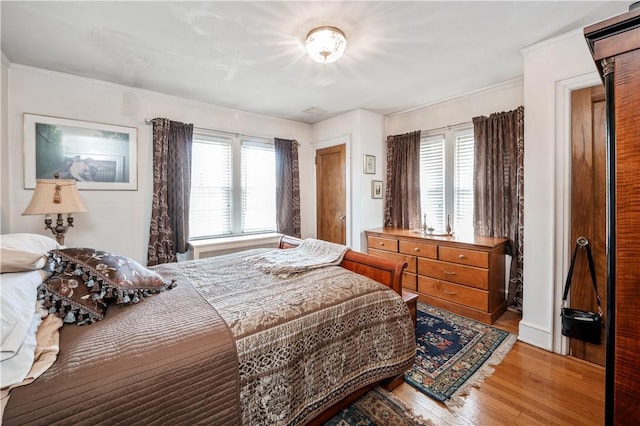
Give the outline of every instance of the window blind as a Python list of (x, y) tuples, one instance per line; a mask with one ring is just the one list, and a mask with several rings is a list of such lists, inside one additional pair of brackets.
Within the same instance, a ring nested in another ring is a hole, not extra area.
[(192, 147), (192, 181), (190, 203), (190, 238), (231, 234), (232, 178), (232, 139), (224, 136), (206, 135), (194, 135)]
[(248, 233), (272, 230), (276, 230), (276, 208), (275, 204), (276, 196), (275, 189), (276, 185), (275, 168), (275, 150), (273, 144), (255, 140), (243, 139), (242, 144), (241, 162), (242, 174), (242, 233)]
[(455, 139), (454, 158), (454, 213), (453, 228), (467, 234), (473, 233), (473, 218), (474, 206), (473, 193), (474, 165), (474, 136), (472, 130), (461, 132), (457, 132), (453, 135)]
[(445, 200), (445, 139), (443, 134), (439, 134), (421, 138), (420, 151), (420, 181), (421, 209), (426, 218), (428, 226), (438, 230), (444, 230)]
[(438, 130), (423, 132), (421, 137), (420, 154), (420, 182), (421, 204), (423, 219), (425, 214), (428, 226), (433, 228), (436, 233), (445, 232), (448, 217), (453, 231), (457, 234), (473, 234), (474, 137), (473, 129), (469, 124), (451, 129)]

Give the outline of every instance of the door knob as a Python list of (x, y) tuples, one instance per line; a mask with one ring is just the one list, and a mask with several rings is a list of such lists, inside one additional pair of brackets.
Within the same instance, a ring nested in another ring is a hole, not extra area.
[(337, 218), (341, 221), (343, 221), (347, 218), (346, 217), (345, 215), (341, 215)]

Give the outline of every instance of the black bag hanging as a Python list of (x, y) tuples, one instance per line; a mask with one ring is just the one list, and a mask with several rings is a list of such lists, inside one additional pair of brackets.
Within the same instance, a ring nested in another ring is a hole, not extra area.
[[(562, 334), (568, 337), (581, 340), (595, 344), (601, 344), (601, 337), (602, 316), (601, 301), (597, 289), (594, 263), (590, 247), (589, 242), (585, 237), (578, 237), (572, 257), (571, 262), (564, 289), (561, 312), (562, 324)], [(596, 296), (598, 313), (589, 312), (565, 307), (577, 255), (580, 249), (586, 249), (591, 278)]]

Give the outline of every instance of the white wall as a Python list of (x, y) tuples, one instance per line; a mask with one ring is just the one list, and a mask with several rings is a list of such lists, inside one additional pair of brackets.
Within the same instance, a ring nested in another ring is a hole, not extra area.
[(0, 234), (7, 233), (10, 225), (9, 218), (9, 194), (3, 183), (8, 181), (9, 173), (8, 144), (9, 146), (8, 135), (8, 74), (10, 62), (3, 52), (1, 54), (0, 77), (1, 82), (0, 85), (0, 207)]
[[(144, 264), (146, 259), (152, 192), (152, 163), (151, 126), (144, 124), (144, 118), (166, 117), (176, 121), (190, 122), (200, 127), (264, 136), (285, 138), (299, 140), (303, 155), (311, 140), (311, 125), (202, 103), (162, 94), (75, 76), (12, 64), (9, 68), (8, 131), (8, 180), (2, 182), (3, 196), (8, 190), (9, 229), (2, 232), (31, 232), (47, 234), (43, 227), (43, 216), (21, 216), (34, 190), (23, 190), (23, 112), (134, 127), (138, 128), (138, 191), (81, 191), (81, 198), (90, 212), (76, 215), (75, 226), (67, 232), (66, 243), (73, 246), (87, 246), (111, 251), (131, 257)], [(303, 203), (301, 207), (303, 234), (310, 235), (309, 207)], [(311, 184), (304, 173), (301, 177), (301, 188), (309, 188)], [(4, 215), (5, 203), (4, 197), (2, 209)]]
[[(378, 114), (363, 110), (355, 110), (317, 123), (312, 126), (313, 136), (313, 143), (311, 155), (308, 160), (313, 164), (315, 154), (315, 150), (344, 143), (347, 147), (347, 215), (348, 219), (347, 230), (347, 245), (356, 250), (360, 251), (366, 248), (365, 230), (382, 226), (383, 222), (383, 199), (371, 199), (371, 180), (384, 180), (385, 167), (384, 126), (384, 117)], [(365, 154), (376, 156), (376, 174), (363, 174), (363, 159)], [(315, 228), (316, 199), (314, 195), (314, 200), (308, 200), (313, 204)], [(315, 169), (311, 175), (315, 186)]]
[(422, 131), (444, 127), (462, 123), (470, 123), (474, 117), (483, 115), (487, 116), (492, 113), (512, 110), (523, 104), (523, 80), (519, 78), (467, 94), (438, 102), (415, 110), (389, 116), (387, 126), (387, 135), (396, 135), (418, 130)]
[[(360, 117), (360, 149), (356, 154), (354, 162), (354, 169), (360, 178), (360, 182), (354, 181), (360, 191), (360, 224), (360, 250), (365, 251), (367, 247), (366, 237), (363, 231), (369, 229), (382, 227), (384, 223), (384, 199), (372, 199), (372, 180), (383, 181), (383, 195), (386, 188), (385, 184), (386, 178), (386, 144), (385, 121), (383, 116), (367, 111), (361, 111)], [(376, 167), (375, 174), (363, 174), (364, 154), (376, 156)]]
[(524, 243), (524, 308), (519, 330), (519, 339), (546, 349), (561, 352), (564, 340), (560, 335), (559, 322), (559, 305), (564, 277), (568, 268), (569, 249), (570, 186), (568, 177), (570, 169), (570, 90), (595, 85), (600, 81), (581, 29), (524, 49), (525, 162), (524, 167), (525, 194)]

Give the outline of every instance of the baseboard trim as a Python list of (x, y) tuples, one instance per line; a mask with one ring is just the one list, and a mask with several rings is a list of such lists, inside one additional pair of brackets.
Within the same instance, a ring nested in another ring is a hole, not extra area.
[(542, 328), (535, 324), (522, 320), (519, 324), (518, 339), (523, 342), (527, 343), (552, 352), (552, 335), (551, 331)]

